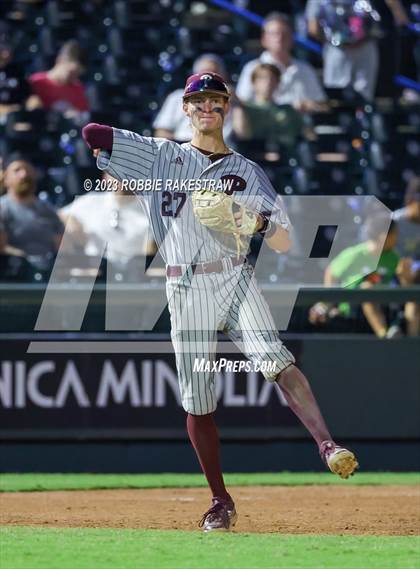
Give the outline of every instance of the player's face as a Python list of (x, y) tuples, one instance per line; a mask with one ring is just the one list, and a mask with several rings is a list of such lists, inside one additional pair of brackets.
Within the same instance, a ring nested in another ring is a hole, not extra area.
[(189, 98), (183, 105), (184, 111), (190, 118), (192, 126), (203, 133), (216, 131), (223, 127), (224, 117), (228, 110), (228, 103), (225, 97), (216, 95), (204, 94), (202, 95), (195, 95)]

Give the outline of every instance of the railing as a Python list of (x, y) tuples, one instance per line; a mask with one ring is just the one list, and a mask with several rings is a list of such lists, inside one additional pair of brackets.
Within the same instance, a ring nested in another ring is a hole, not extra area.
[[(298, 288), (299, 292), (295, 305), (302, 306), (307, 306), (319, 301), (334, 302), (348, 302), (352, 304), (358, 304), (369, 300), (385, 304), (412, 301), (420, 301), (420, 286), (400, 287), (379, 286), (369, 289), (330, 288), (309, 286), (302, 283), (279, 285), (261, 283), (260, 287), (270, 305), (282, 304), (280, 293), (292, 292)], [(65, 283), (58, 285), (32, 284), (4, 284), (0, 285), (0, 314), (9, 303), (13, 305), (40, 305), (47, 289), (63, 292), (62, 298), (64, 302), (73, 303), (78, 294), (82, 295), (92, 288), (84, 284)], [(165, 285), (161, 283), (153, 284), (145, 283), (137, 284), (97, 284), (94, 288), (95, 294), (90, 300), (95, 304), (100, 304), (105, 301), (106, 291), (112, 292), (116, 300), (123, 306), (129, 304), (140, 305), (144, 303), (145, 299), (141, 294), (147, 295), (147, 303), (159, 300), (165, 292)]]

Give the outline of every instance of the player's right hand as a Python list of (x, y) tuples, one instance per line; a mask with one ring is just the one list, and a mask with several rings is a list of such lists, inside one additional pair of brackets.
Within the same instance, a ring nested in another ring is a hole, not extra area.
[(97, 149), (93, 149), (93, 156), (96, 158), (98, 155), (100, 151), (100, 150), (98, 147)]

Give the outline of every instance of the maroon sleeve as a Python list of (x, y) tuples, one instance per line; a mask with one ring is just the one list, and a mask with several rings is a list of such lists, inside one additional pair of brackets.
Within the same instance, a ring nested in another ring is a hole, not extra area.
[(112, 127), (95, 123), (90, 123), (82, 128), (82, 136), (88, 146), (92, 149), (103, 149), (111, 153), (113, 144), (113, 131)]

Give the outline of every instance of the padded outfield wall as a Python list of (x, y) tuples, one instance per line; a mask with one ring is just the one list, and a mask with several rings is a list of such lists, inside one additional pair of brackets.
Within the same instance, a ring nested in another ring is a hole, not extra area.
[[(186, 439), (185, 416), (179, 401), (174, 357), (169, 353), (113, 353), (112, 349), (95, 354), (89, 353), (89, 341), (84, 335), (85, 353), (27, 353), (28, 340), (2, 337), (0, 348), (0, 434), (2, 445), (0, 471), (177, 471), (196, 470), (195, 458)], [(338, 440), (347, 442), (357, 449), (363, 466), (370, 470), (418, 470), (420, 466), (419, 448), (420, 434), (420, 364), (418, 339), (403, 338), (389, 341), (363, 336), (325, 336), (285, 335), (284, 339), (296, 356), (298, 364), (308, 376), (332, 431)], [(222, 372), (216, 375), (219, 403), (217, 415), (224, 444), (224, 460), (227, 470), (317, 470), (321, 467), (314, 444), (287, 406), (277, 385), (265, 383), (260, 373), (253, 372)], [(231, 357), (225, 353), (220, 356), (237, 360), (241, 357), (232, 351)]]

